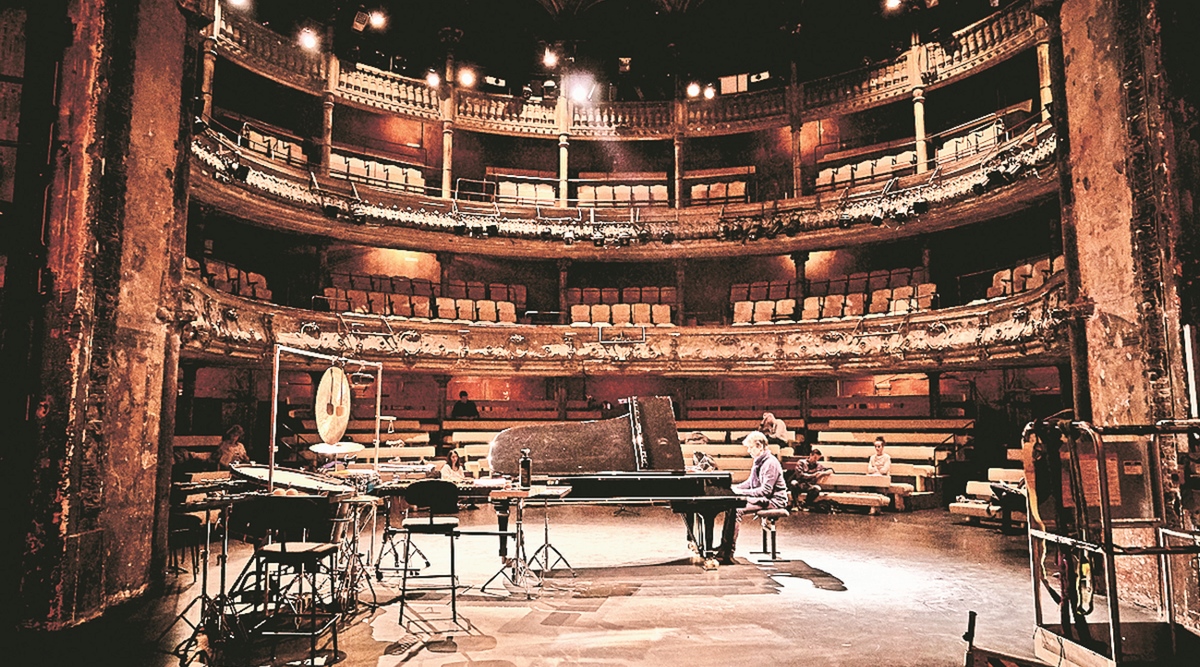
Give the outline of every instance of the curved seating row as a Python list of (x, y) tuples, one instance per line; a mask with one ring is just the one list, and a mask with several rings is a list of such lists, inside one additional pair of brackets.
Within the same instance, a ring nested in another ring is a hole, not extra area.
[(614, 305), (619, 303), (630, 304), (642, 303), (647, 304), (676, 304), (678, 299), (676, 286), (646, 286), (645, 287), (567, 288), (565, 292), (566, 302), (568, 306), (579, 304), (589, 305), (602, 304)]
[(421, 320), (477, 322), (515, 324), (517, 320), (515, 303), (506, 301), (459, 299), (400, 294), (328, 287), (318, 298), (328, 305), (329, 310), (362, 314), (403, 317)]
[(266, 278), (257, 273), (242, 270), (232, 264), (211, 258), (205, 258), (202, 263), (190, 258), (186, 258), (185, 267), (189, 270), (199, 272), (203, 279), (215, 289), (235, 295), (269, 301), (273, 295), (267, 284)]
[[(832, 294), (824, 296), (810, 296), (803, 299), (799, 320), (816, 320), (869, 315), (900, 314), (931, 309), (936, 295), (936, 285), (932, 283), (923, 283), (917, 286), (907, 285), (893, 289), (883, 288), (870, 293)], [(733, 325), (779, 323), (796, 322), (797, 299), (787, 298), (778, 300), (740, 301), (733, 304)]]
[(570, 322), (572, 326), (673, 326), (671, 315), (671, 306), (667, 304), (626, 303), (616, 304), (575, 304), (570, 307)]

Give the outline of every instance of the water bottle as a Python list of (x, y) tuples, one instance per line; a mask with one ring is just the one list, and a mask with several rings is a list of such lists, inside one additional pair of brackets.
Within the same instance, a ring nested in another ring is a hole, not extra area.
[(527, 447), (521, 450), (521, 455), (519, 461), (519, 488), (528, 490), (531, 486), (532, 461), (530, 455), (530, 451)]

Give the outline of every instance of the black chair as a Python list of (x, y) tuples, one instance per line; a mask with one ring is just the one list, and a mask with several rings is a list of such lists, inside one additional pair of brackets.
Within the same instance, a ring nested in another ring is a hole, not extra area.
[(776, 525), (777, 521), (790, 515), (790, 509), (785, 508), (767, 508), (756, 511), (753, 515), (760, 520), (762, 532), (762, 551), (753, 553), (761, 553), (770, 557), (762, 559), (763, 562), (788, 562), (784, 559), (779, 557), (777, 549), (777, 534)]
[[(333, 662), (339, 658), (337, 625), (341, 618), (336, 572), (339, 546), (334, 531), (344, 504), (338, 496), (267, 496), (253, 500), (244, 514), (251, 533), (264, 536), (265, 540), (255, 551), (241, 580), (241, 591), (235, 583), (235, 594), (253, 601), (260, 619), (253, 627), (253, 634), (264, 637), (309, 637), (310, 664), (315, 664), (318, 637), (328, 632), (332, 635)], [(327, 593), (322, 591), (327, 581)], [(249, 574), (253, 569), (252, 585)]]
[[(428, 479), (415, 482), (408, 487), (404, 494), (405, 500), (411, 507), (410, 515), (402, 521), (401, 531), (405, 537), (404, 554), (412, 553), (412, 540), (414, 535), (442, 535), (449, 538), (450, 560), (449, 574), (423, 573), (410, 573), (410, 568), (404, 568), (403, 572), (400, 613), (400, 622), (404, 623), (404, 609), (410, 590), (450, 590), (451, 620), (457, 624), (457, 584), (455, 546), (459, 524), (458, 518), (450, 515), (457, 511), (458, 491), (456, 484), (445, 480)], [(434, 583), (410, 589), (409, 582), (416, 579), (449, 580), (447, 584)]]

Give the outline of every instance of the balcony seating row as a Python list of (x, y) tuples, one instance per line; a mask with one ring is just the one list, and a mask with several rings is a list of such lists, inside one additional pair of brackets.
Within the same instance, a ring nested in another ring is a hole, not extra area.
[(391, 276), (344, 273), (330, 273), (331, 286), (347, 290), (361, 290), (395, 294), (430, 297), (441, 296), (441, 286), (427, 279)]
[(736, 180), (738, 181), (693, 184), (690, 188), (690, 201), (692, 205), (706, 205), (748, 201), (747, 196), (747, 185), (746, 181)]
[(639, 184), (633, 185), (619, 184), (617, 185), (580, 185), (578, 189), (578, 205), (582, 207), (625, 207), (645, 205), (666, 205), (669, 201), (669, 192), (666, 184)]
[(565, 292), (567, 305), (585, 304), (583, 305), (605, 304), (614, 305), (619, 303), (632, 304), (642, 303), (647, 304), (664, 304), (673, 305), (677, 303), (677, 289), (673, 286), (644, 286), (646, 287), (604, 288), (567, 288)]
[(478, 301), (489, 299), (495, 301), (510, 301), (514, 303), (518, 311), (524, 311), (527, 301), (527, 288), (523, 285), (513, 285), (502, 283), (493, 283), (487, 284), (477, 281), (464, 281), (456, 279), (450, 279), (442, 291), (444, 296), (456, 299), (472, 299)]
[(425, 178), (420, 170), (412, 167), (332, 153), (330, 157), (330, 176), (366, 182), (380, 187), (421, 192), (425, 192)]
[(506, 324), (516, 323), (516, 307), (512, 302), (504, 301), (461, 299), (442, 297), (414, 296), (352, 289), (348, 290), (336, 287), (327, 287), (321, 298), (327, 302), (330, 310), (364, 314), (410, 318), (420, 320), (501, 323)]
[(620, 303), (616, 304), (575, 304), (570, 307), (571, 326), (578, 326), (673, 326), (671, 318), (671, 306), (667, 304), (655, 304), (637, 303), (633, 304)]
[(296, 165), (307, 165), (307, 158), (301, 144), (297, 142), (263, 134), (246, 125), (243, 134), (243, 145), (256, 152), (265, 155), (271, 159)]
[(926, 277), (924, 267), (903, 267), (895, 269), (853, 273), (824, 280), (809, 281), (806, 288), (800, 281), (765, 281), (732, 285), (730, 292), (730, 302), (793, 299), (800, 300), (807, 296), (825, 296), (833, 294), (864, 294), (884, 289), (892, 289), (924, 283)]
[[(915, 287), (910, 285), (891, 289), (876, 290), (869, 295), (860, 293), (805, 297), (801, 303), (800, 320), (813, 320), (870, 315), (901, 314), (932, 309), (937, 286), (928, 282)], [(781, 323), (792, 323), (796, 321), (797, 299), (788, 298), (779, 300), (741, 301), (735, 303), (733, 309), (733, 325)]]
[(547, 183), (517, 182), (509, 181), (499, 181), (497, 185), (497, 197), (500, 202), (515, 203), (521, 205), (530, 205), (551, 206), (555, 204), (557, 200), (554, 185)]
[(188, 270), (199, 272), (207, 284), (220, 291), (236, 295), (268, 301), (272, 299), (272, 293), (267, 284), (265, 277), (259, 274), (242, 270), (231, 264), (211, 258), (205, 258), (202, 264), (191, 258), (186, 258), (185, 265)]
[(1003, 122), (999, 121), (988, 126), (965, 135), (947, 138), (936, 151), (935, 155), (938, 165), (951, 162), (992, 149), (1005, 139), (1005, 128)]
[(1041, 286), (1050, 275), (1062, 271), (1064, 267), (1062, 255), (1052, 259), (1044, 258), (1039, 261), (997, 271), (993, 276), (992, 285), (988, 289), (986, 295), (988, 299), (1003, 297), (1035, 289)]
[(815, 185), (818, 190), (832, 189), (910, 173), (916, 168), (916, 153), (911, 149), (895, 155), (888, 155), (876, 158), (867, 159), (855, 164), (848, 164), (821, 169), (818, 173)]

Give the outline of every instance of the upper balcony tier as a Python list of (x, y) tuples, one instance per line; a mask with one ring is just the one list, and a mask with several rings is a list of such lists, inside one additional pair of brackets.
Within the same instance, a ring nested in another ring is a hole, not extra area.
[(533, 259), (556, 257), (610, 261), (649, 261), (681, 257), (724, 257), (742, 255), (779, 255), (797, 251), (835, 249), (926, 234), (1018, 212), (1056, 195), (1054, 168), (1055, 137), (1044, 122), (979, 152), (923, 174), (916, 173), (785, 200), (715, 206), (606, 208), (544, 206), (449, 200), (315, 174), (306, 167), (261, 158), (213, 132), (197, 137), (192, 146), (193, 198), (257, 225), (367, 246)]
[(378, 315), (321, 312), (285, 307), (217, 291), (189, 272), (185, 282), (181, 314), (188, 322), (183, 332), (183, 355), (194, 358), (262, 360), (276, 343), (340, 356), (351, 350), (356, 358), (420, 368), (424, 371), (541, 375), (637, 373), (695, 376), (729, 375), (832, 376), (851, 373), (910, 372), (1062, 363), (1067, 354), (1063, 283), (1060, 272), (1035, 289), (954, 307), (895, 315), (874, 315), (808, 322), (730, 327), (580, 327), (546, 325), (444, 322)]
[(1026, 2), (1012, 6), (953, 33), (941, 42), (917, 45), (893, 59), (832, 76), (784, 87), (689, 102), (610, 102), (556, 105), (540, 103), (514, 96), (459, 90), (446, 109), (438, 94), (424, 82), (358, 64), (340, 63), (324, 54), (308, 52), (266, 28), (231, 13), (222, 14), (217, 41), (218, 52), (228, 59), (281, 84), (317, 95), (331, 89), (336, 102), (422, 119), (452, 119), (456, 126), (487, 133), (550, 137), (562, 135), (588, 139), (670, 139), (678, 135), (701, 136), (730, 134), (787, 125), (795, 119), (835, 116), (860, 111), (910, 97), (915, 89), (933, 90), (1006, 60), (1036, 44), (1039, 23)]

